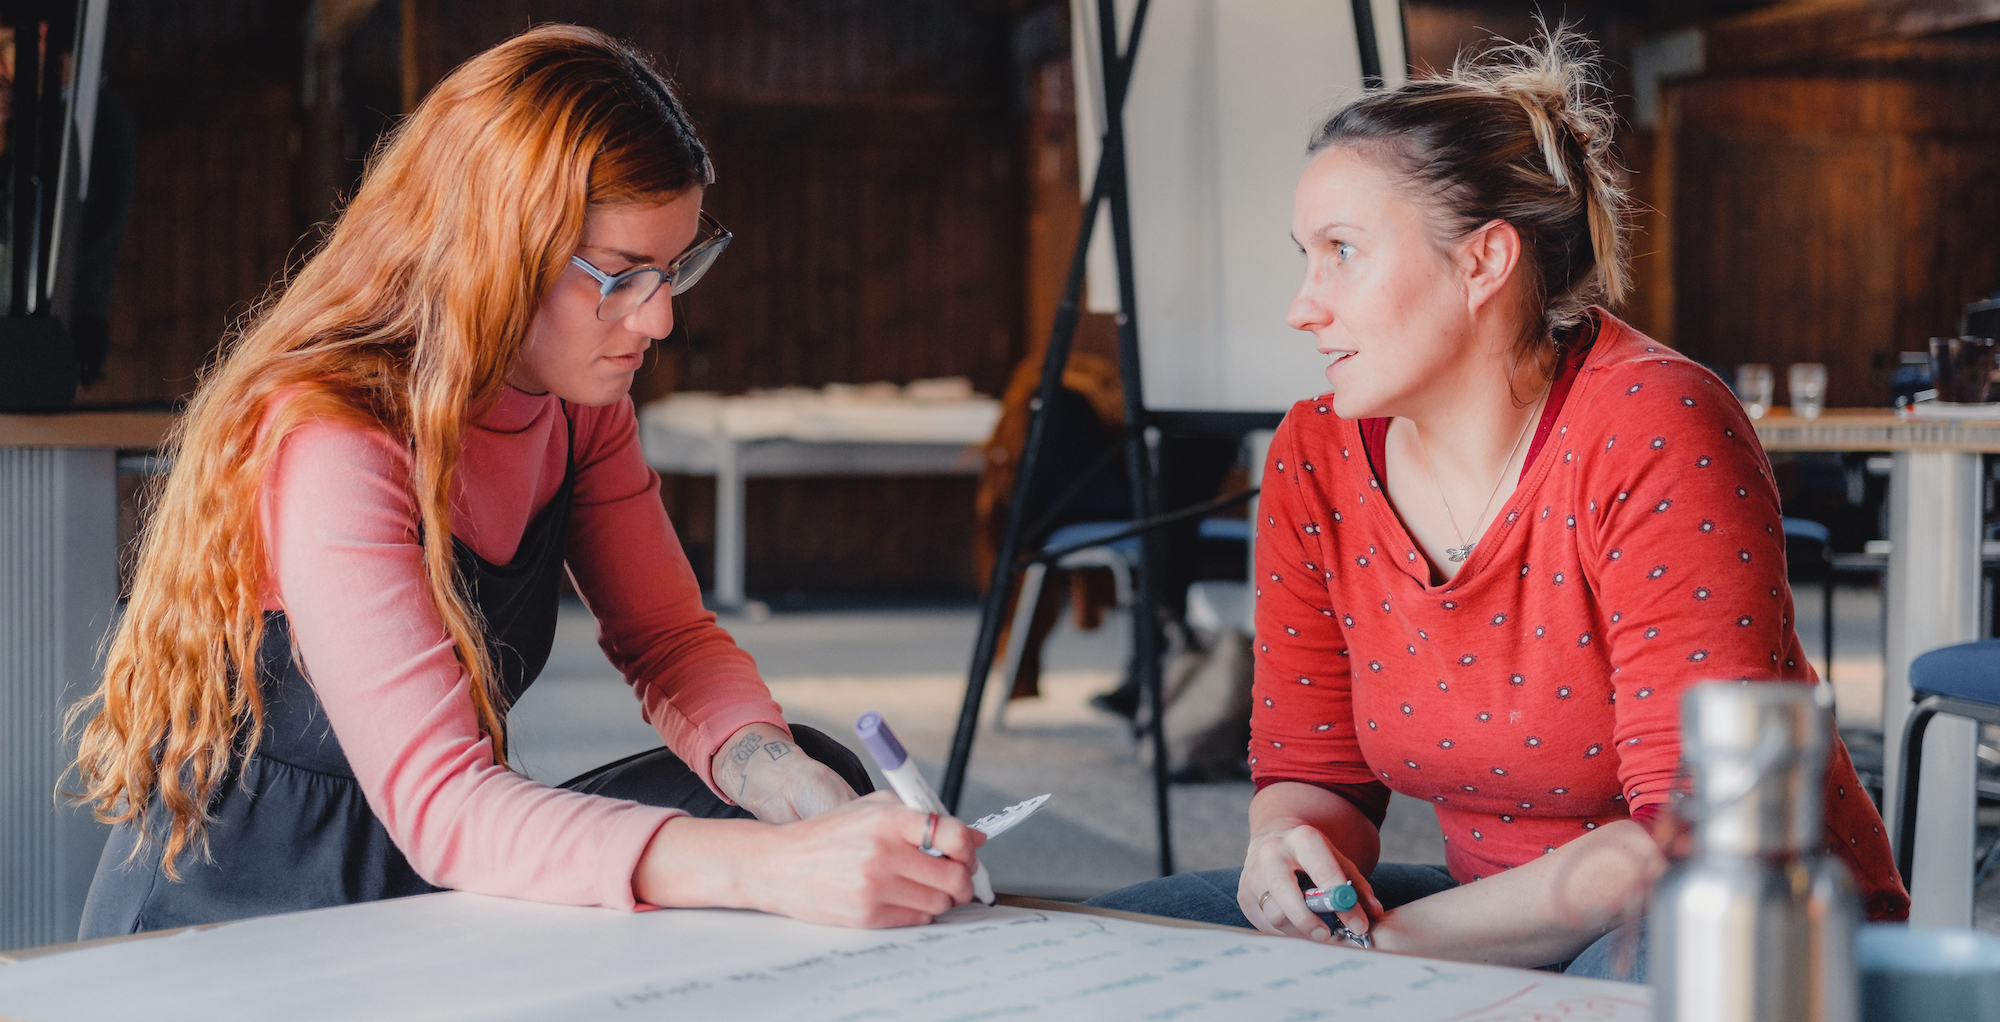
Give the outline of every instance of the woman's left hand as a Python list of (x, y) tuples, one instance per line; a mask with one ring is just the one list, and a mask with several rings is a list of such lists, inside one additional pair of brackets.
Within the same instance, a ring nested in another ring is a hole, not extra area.
[(1302, 820), (1279, 818), (1252, 835), (1239, 881), (1238, 904), (1247, 919), (1261, 932), (1334, 944), (1330, 928), (1307, 906), (1296, 877), (1304, 873), (1313, 885), (1330, 889), (1342, 883), (1352, 883), (1359, 897), (1357, 905), (1336, 915), (1354, 933), (1367, 934), (1384, 911), (1363, 873), (1324, 833)]
[(734, 733), (712, 760), (712, 773), (718, 788), (765, 823), (789, 823), (820, 815), (857, 798), (852, 788), (834, 771), (804, 754), (784, 731), (762, 723), (748, 725)]

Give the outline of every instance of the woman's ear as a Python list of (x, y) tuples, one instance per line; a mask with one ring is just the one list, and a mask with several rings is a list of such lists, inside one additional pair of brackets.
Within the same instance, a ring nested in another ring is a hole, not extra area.
[(1521, 238), (1511, 222), (1496, 219), (1488, 222), (1463, 239), (1457, 247), (1456, 261), (1466, 296), (1468, 311), (1477, 314), (1506, 289), (1512, 280), (1521, 255)]

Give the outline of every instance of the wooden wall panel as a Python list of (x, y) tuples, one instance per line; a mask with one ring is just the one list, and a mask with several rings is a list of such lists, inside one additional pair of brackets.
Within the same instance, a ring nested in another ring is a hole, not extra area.
[[(1064, 291), (1081, 221), (1082, 187), (1079, 164), (1073, 64), (1068, 55), (1036, 65), (1029, 80), (1029, 114), (1024, 144), (1027, 190), (1025, 277), (1027, 350), (1038, 353), (1046, 350)], [(1071, 349), (1116, 362), (1118, 355), (1115, 314), (1081, 311)]]
[(1906, 67), (1847, 74), (1719, 76), (1687, 82), (1670, 90), (1678, 122), (1672, 133), (1675, 345), (1726, 370), (1739, 362), (1826, 361), (1831, 371), (1829, 401), (1835, 405), (1878, 405), (1887, 401), (1887, 377), (1901, 351), (1923, 350), (1928, 336), (1953, 332), (1960, 306), (2000, 286), (2000, 200), (1991, 183), (2000, 178), (2000, 79), (1978, 68)]
[[(893, 478), (752, 479), (747, 492), (746, 588), (752, 595), (780, 603), (828, 594), (964, 598), (977, 588), (970, 557), (974, 527), (971, 508), (975, 482), (970, 478)], [(714, 482), (710, 478), (669, 476), (663, 482), (663, 497), (678, 537), (705, 589), (713, 584), (714, 528)]]
[[(2000, 137), (1929, 136), (1898, 140), (1895, 152), (1903, 183), (1896, 198), (1900, 221), (1913, 226), (1900, 238), (1898, 290), (1894, 334), (1903, 350), (1919, 350), (1928, 337), (1956, 335), (1962, 306), (1978, 299), (2000, 296)], [(1999, 117), (1993, 123), (2000, 135)]]
[(2000, 77), (1985, 68), (1887, 68), (1815, 75), (1809, 73), (1709, 77), (1668, 86), (1680, 94), (1685, 126), (1698, 129), (1705, 124), (1732, 124), (1773, 134), (1828, 133), (1842, 135), (1900, 134), (1992, 138), (2000, 129)]
[(748, 590), (780, 599), (809, 594), (897, 593), (963, 597), (975, 591), (971, 559), (974, 526), (972, 478), (859, 479), (755, 480), (749, 485), (747, 531), (753, 541), (745, 564)]
[(307, 216), (296, 204), (295, 176), (302, 3), (297, 0), (194, 0), (173, 4), (114, 0), (106, 38), (107, 91), (128, 110), (137, 133), (138, 171), (131, 218), (116, 270), (107, 379), (83, 395), (90, 402), (172, 400), (192, 393), (199, 369), (210, 360), (226, 328), (280, 276)]
[(982, 392), (997, 393), (1021, 350), (1021, 227), (1009, 123), (943, 111), (829, 111), (792, 107), (766, 109), (710, 105), (703, 118), (719, 176), (706, 204), (738, 237), (702, 285), (681, 299), (688, 325), (679, 378), (687, 389), (738, 391), (747, 388), (968, 375)]
[(1837, 407), (1869, 403), (1872, 354), (1894, 346), (1897, 226), (1893, 196), (1893, 153), (1887, 139), (1860, 137), (1766, 137), (1685, 131), (1681, 137), (1676, 200), (1676, 344), (1691, 357), (1728, 369), (1738, 362), (1777, 362), (1783, 391), (1783, 363), (1817, 361), (1829, 365), (1829, 402)]

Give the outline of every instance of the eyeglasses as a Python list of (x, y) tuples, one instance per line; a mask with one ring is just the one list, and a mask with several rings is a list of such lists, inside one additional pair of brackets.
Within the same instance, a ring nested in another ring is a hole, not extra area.
[(607, 274), (579, 256), (571, 256), (571, 262), (589, 274), (599, 283), (600, 297), (596, 318), (606, 321), (617, 320), (630, 315), (655, 295), (663, 285), (670, 285), (670, 295), (680, 295), (693, 286), (713, 264), (716, 258), (728, 245), (733, 235), (704, 211), (699, 216), (700, 233), (687, 250), (664, 267), (643, 266), (615, 275)]

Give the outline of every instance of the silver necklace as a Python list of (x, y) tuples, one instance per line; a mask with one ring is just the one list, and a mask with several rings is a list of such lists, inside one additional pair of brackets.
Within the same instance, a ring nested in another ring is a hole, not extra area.
[[(1432, 474), (1434, 486), (1461, 545), (1456, 547), (1447, 547), (1445, 552), (1449, 561), (1454, 563), (1463, 562), (1468, 558), (1478, 542), (1477, 538), (1468, 541), (1459, 525), (1437, 478), (1434, 463), (1431, 459), (1419, 433), (1416, 438)], [(1513, 458), (1530, 427), (1539, 420), (1541, 406), (1547, 395), (1547, 391), (1537, 402), (1535, 411), (1528, 417), (1510, 449), (1488, 498), (1475, 521), (1475, 525), (1483, 530), (1486, 516), (1497, 493), (1507, 474)]]

